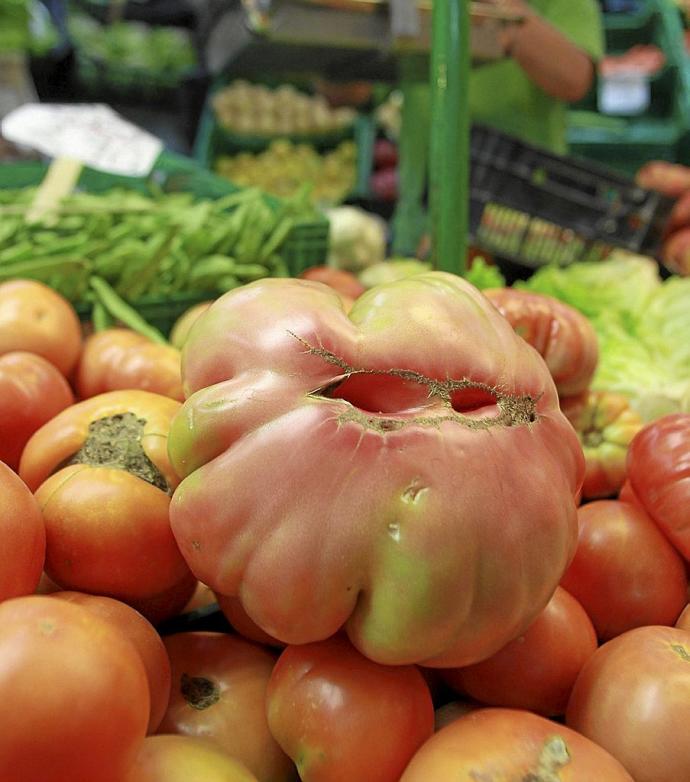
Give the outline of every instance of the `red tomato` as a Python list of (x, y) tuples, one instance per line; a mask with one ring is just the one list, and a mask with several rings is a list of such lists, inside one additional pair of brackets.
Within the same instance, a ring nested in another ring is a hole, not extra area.
[(526, 711), (495, 708), (476, 710), (453, 721), (428, 740), (416, 754), (401, 777), (400, 782), (524, 782), (635, 782), (618, 761), (593, 742), (566, 727)]
[(40, 580), (44, 563), (46, 544), (45, 526), (38, 504), (27, 487), (17, 475), (0, 461), (0, 541), (0, 601), (13, 597), (31, 594), (36, 588)]
[(566, 714), (567, 724), (605, 748), (621, 762), (637, 782), (678, 782), (690, 779), (690, 746), (687, 740), (687, 726), (690, 721), (690, 634), (680, 629), (648, 625), (626, 633), (600, 647), (584, 667), (573, 690)]
[(75, 365), (81, 352), (82, 338), (81, 326), (74, 308), (61, 295), (42, 283), (29, 280), (14, 280), (0, 284), (0, 354), (17, 351), (24, 351), (38, 354), (50, 362), (65, 376), (69, 376)]
[(5, 782), (119, 782), (133, 761), (146, 731), (150, 708), (148, 686), (143, 663), (132, 643), (110, 624), (81, 606), (44, 596), (29, 596), (6, 601), (0, 605), (0, 660), (0, 778)]
[(236, 597), (230, 597), (218, 594), (216, 598), (219, 606), (224, 615), (235, 631), (246, 638), (252, 641), (270, 646), (283, 647), (286, 645), (262, 630), (247, 614), (242, 605), (241, 601)]
[(628, 474), (631, 486), (639, 501), (686, 560), (690, 561), (690, 482), (688, 478), (690, 467), (690, 414), (673, 414), (654, 421), (639, 432), (632, 442), (628, 454)]
[(181, 376), (181, 354), (175, 347), (155, 343), (138, 333), (124, 329), (109, 329), (92, 335), (86, 340), (76, 374), (76, 387), (80, 397), (86, 399), (109, 391), (138, 389), (158, 394), (180, 401), (184, 400)]
[(0, 459), (16, 470), (24, 447), (31, 436), (45, 423), (74, 402), (72, 391), (64, 376), (47, 360), (35, 354), (24, 352), (9, 352), (0, 357)]
[(173, 327), (170, 333), (170, 344), (179, 350), (181, 350), (190, 332), (192, 327), (201, 314), (203, 314), (211, 305), (213, 301), (205, 301), (191, 307), (178, 318)]
[(52, 596), (81, 606), (112, 625), (131, 641), (141, 658), (146, 672), (149, 687), (150, 701), (150, 716), (148, 726), (148, 733), (155, 732), (163, 717), (169, 700), (171, 685), (171, 667), (165, 647), (162, 640), (154, 628), (139, 612), (122, 602), (111, 598), (75, 592), (61, 591)]
[[(111, 596), (132, 604), (149, 600), (176, 587), (184, 580), (194, 588), (194, 581), (173, 537), (169, 521), (170, 494), (178, 481), (167, 457), (167, 434), (171, 419), (180, 407), (178, 403), (165, 397), (142, 391), (121, 391), (97, 396), (66, 409), (35, 433), (24, 450), (20, 466), (20, 474), (35, 494), (44, 516), (47, 538), (45, 571), (62, 588)], [(186, 603), (188, 593), (179, 608)]]
[(686, 575), (683, 561), (646, 513), (639, 507), (613, 500), (588, 503), (578, 510), (579, 540), (575, 556), (560, 584), (579, 600), (591, 619), (601, 640), (607, 640), (635, 627), (652, 624), (673, 625), (686, 602)]
[(451, 686), (486, 704), (525, 709), (549, 716), (564, 714), (572, 687), (581, 668), (597, 648), (596, 633), (589, 618), (578, 601), (561, 588), (557, 589), (550, 602), (523, 634), (487, 660), (468, 667), (444, 671), (444, 678)]
[(295, 768), (269, 731), (265, 710), (266, 690), (275, 662), (275, 656), (265, 649), (234, 636), (211, 632), (186, 632), (169, 636), (163, 639), (171, 661), (173, 686), (167, 710), (159, 728), (159, 732), (211, 738), (230, 755), (240, 761), (262, 782), (287, 782), (295, 778)]
[(150, 736), (145, 739), (135, 762), (122, 782), (260, 782), (244, 766), (221, 749), (215, 742), (193, 737), (173, 735)]
[(411, 756), (433, 732), (434, 712), (430, 693), (419, 670), (412, 666), (385, 666), (372, 662), (360, 654), (342, 637), (334, 637), (329, 640), (300, 646), (290, 646), (282, 652), (271, 678), (267, 694), (268, 723), (271, 731), (283, 748), (295, 762), (303, 782), (352, 782), (356, 780), (371, 782), (397, 782)]

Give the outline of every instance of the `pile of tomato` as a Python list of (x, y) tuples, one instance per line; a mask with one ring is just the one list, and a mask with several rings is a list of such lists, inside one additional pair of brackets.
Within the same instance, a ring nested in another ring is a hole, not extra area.
[[(690, 552), (690, 415), (675, 414), (644, 425), (622, 397), (589, 391), (597, 360), (596, 336), (584, 317), (550, 298), (508, 289), (481, 294), (458, 277), (432, 272), (349, 296), (313, 280), (264, 280), (239, 288), (184, 317), (165, 346), (122, 327), (87, 334), (70, 303), (40, 282), (0, 283), (0, 782), (472, 782), (510, 779), (540, 782), (680, 782), (690, 779), (690, 607), (686, 609)], [(168, 629), (200, 609), (223, 613), (224, 630)]]

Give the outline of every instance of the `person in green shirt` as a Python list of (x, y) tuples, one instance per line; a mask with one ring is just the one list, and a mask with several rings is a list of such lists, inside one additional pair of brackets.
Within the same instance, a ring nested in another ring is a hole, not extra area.
[[(557, 154), (567, 154), (566, 128), (568, 104), (583, 98), (594, 83), (596, 63), (604, 54), (604, 36), (600, 7), (597, 0), (485, 0), (503, 9), (508, 15), (520, 17), (521, 22), (504, 27), (501, 43), (506, 57), (496, 62), (472, 67), (468, 87), (469, 113), (471, 121), (486, 125)], [(431, 92), (425, 85), (413, 85), (406, 92), (414, 102), (414, 114), (417, 118), (413, 151), (407, 153), (415, 160), (407, 167), (403, 161), (400, 170), (400, 198), (393, 221), (394, 249), (397, 254), (426, 253), (428, 235), (418, 244), (427, 227), (424, 211), (420, 207), (426, 187), (426, 168), (430, 130)]]
[(490, 126), (560, 154), (566, 153), (566, 105), (584, 97), (594, 81), (595, 62), (603, 56), (604, 44), (600, 7), (596, 0), (494, 0), (495, 4), (522, 17), (522, 22), (505, 28), (502, 41), (506, 58), (494, 63), (478, 66), (472, 69), (469, 86), (470, 115), (473, 120)]

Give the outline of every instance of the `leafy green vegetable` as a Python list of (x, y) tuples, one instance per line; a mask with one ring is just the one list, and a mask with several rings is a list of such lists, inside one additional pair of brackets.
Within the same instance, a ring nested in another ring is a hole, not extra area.
[(690, 278), (672, 278), (662, 283), (659, 277), (657, 264), (650, 259), (618, 252), (611, 260), (593, 264), (575, 264), (566, 268), (543, 268), (530, 279), (515, 286), (555, 297), (578, 309), (590, 318), (597, 333), (600, 351), (599, 363), (592, 388), (619, 392), (628, 396), (633, 407), (648, 421), (669, 413), (690, 410)]
[(505, 286), (505, 279), (497, 267), (486, 263), (483, 258), (477, 256), (474, 260), (469, 269), (464, 276), (466, 280), (480, 290), (492, 288), (499, 288)]

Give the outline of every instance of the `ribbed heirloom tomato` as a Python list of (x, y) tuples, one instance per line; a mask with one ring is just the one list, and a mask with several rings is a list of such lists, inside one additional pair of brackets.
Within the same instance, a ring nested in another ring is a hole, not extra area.
[(569, 305), (549, 296), (511, 288), (487, 289), (485, 294), (522, 338), (535, 348), (545, 360), (561, 398), (579, 394), (588, 388), (596, 369), (598, 358), (598, 344), (595, 330), (587, 318)]
[(185, 582), (184, 604), (196, 585), (177, 547), (169, 525), (170, 495), (178, 480), (167, 458), (167, 437), (170, 421), (179, 408), (179, 402), (143, 391), (121, 391), (97, 396), (66, 409), (35, 433), (25, 448), (20, 465), (20, 474), (35, 494), (43, 513), (47, 534), (46, 571), (50, 578), (64, 588), (116, 597), (143, 609), (140, 601), (149, 601)]
[(393, 664), (463, 665), (484, 658), (521, 633), (548, 601), (573, 552), (576, 538), (575, 496), (582, 480), (583, 457), (576, 435), (558, 407), (556, 389), (543, 360), (476, 289), (455, 275), (433, 272), (373, 288), (359, 298), (347, 315), (337, 295), (320, 283), (290, 279), (266, 279), (221, 296), (197, 321), (183, 351), (183, 380), (189, 398), (171, 428), (169, 447), (172, 464), (183, 479), (171, 503), (171, 524), (183, 554), (196, 576), (220, 595), (239, 596), (249, 617), (265, 632), (283, 642), (298, 644), (325, 639), (344, 626), (355, 647), (375, 661)]

